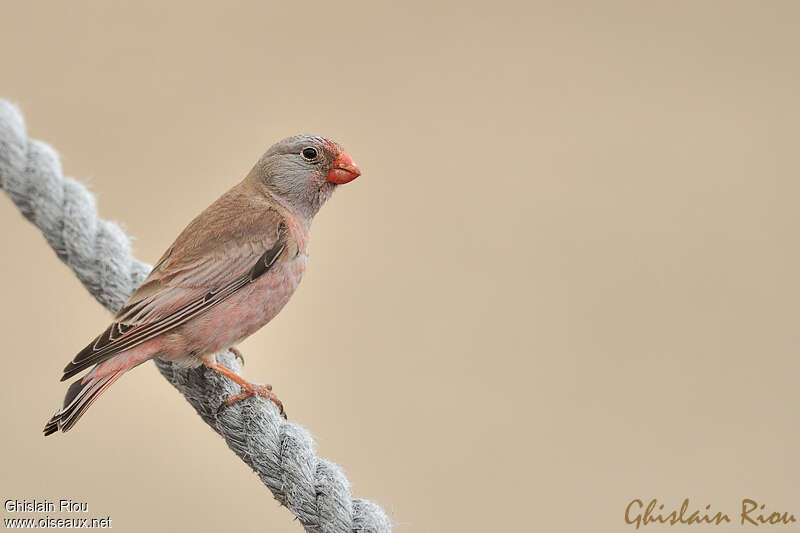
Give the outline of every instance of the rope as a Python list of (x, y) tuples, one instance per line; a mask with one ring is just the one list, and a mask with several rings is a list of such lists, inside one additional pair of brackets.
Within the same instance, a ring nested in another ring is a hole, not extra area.
[[(222, 436), (233, 451), (254, 470), (279, 503), (287, 507), (299, 520), (308, 532), (320, 533), (369, 532), (391, 532), (391, 523), (382, 509), (371, 501), (352, 498), (348, 481), (340, 467), (315, 455), (312, 438), (307, 430), (282, 418), (273, 403), (257, 396), (238, 402), (217, 414), (217, 409), (225, 399), (239, 392), (237, 385), (205, 367), (185, 369), (166, 361), (155, 359), (159, 371), (186, 399), (209, 426)], [(59, 258), (70, 267), (90, 293), (112, 313), (119, 309), (150, 271), (151, 266), (132, 257), (128, 236), (116, 225), (98, 217), (95, 199), (85, 186), (71, 178), (63, 176), (58, 153), (47, 144), (27, 137), (24, 120), (19, 110), (6, 101), (0, 99), (0, 184), (26, 218), (38, 227)], [(238, 373), (241, 369), (236, 359), (228, 351), (217, 354), (218, 360)]]

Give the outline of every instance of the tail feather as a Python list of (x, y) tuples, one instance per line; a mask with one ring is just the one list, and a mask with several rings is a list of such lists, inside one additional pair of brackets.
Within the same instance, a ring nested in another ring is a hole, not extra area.
[(74, 382), (67, 391), (62, 409), (55, 413), (45, 426), (43, 431), (45, 436), (52, 434), (59, 430), (65, 432), (72, 428), (95, 400), (119, 378), (127, 369), (127, 368), (102, 377), (91, 378), (84, 383), (84, 379), (80, 379)]

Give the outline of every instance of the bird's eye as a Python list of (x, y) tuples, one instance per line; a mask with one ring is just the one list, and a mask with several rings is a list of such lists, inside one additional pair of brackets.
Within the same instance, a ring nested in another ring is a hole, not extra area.
[(306, 160), (311, 161), (315, 160), (317, 158), (318, 154), (317, 150), (316, 149), (311, 147), (307, 147), (302, 150), (301, 154)]

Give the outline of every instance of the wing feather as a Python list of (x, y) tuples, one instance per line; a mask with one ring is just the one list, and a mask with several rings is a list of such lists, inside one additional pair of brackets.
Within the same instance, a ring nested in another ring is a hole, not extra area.
[[(195, 233), (205, 212), (189, 225), (157, 263), (152, 272), (116, 315), (113, 323), (65, 367), (62, 381), (125, 350), (132, 348), (178, 326), (214, 307), (268, 271), (282, 255), (287, 246), (287, 227), (281, 215), (274, 209), (260, 210), (255, 214), (238, 208), (239, 216), (232, 220), (226, 215), (223, 228), (215, 227), (205, 233), (214, 232), (213, 238)], [(224, 195), (217, 203), (225, 199)]]

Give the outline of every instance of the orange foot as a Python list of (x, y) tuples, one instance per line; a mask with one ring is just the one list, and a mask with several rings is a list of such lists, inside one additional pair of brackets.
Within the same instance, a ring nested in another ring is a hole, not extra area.
[(242, 387), (242, 392), (227, 399), (219, 408), (220, 410), (246, 398), (256, 395), (266, 398), (273, 402), (277, 407), (282, 417), (286, 420), (287, 416), (282, 403), (272, 391), (272, 385), (256, 385), (247, 381), (226, 367), (215, 363), (204, 362), (203, 364), (210, 369), (214, 370), (230, 379)]

